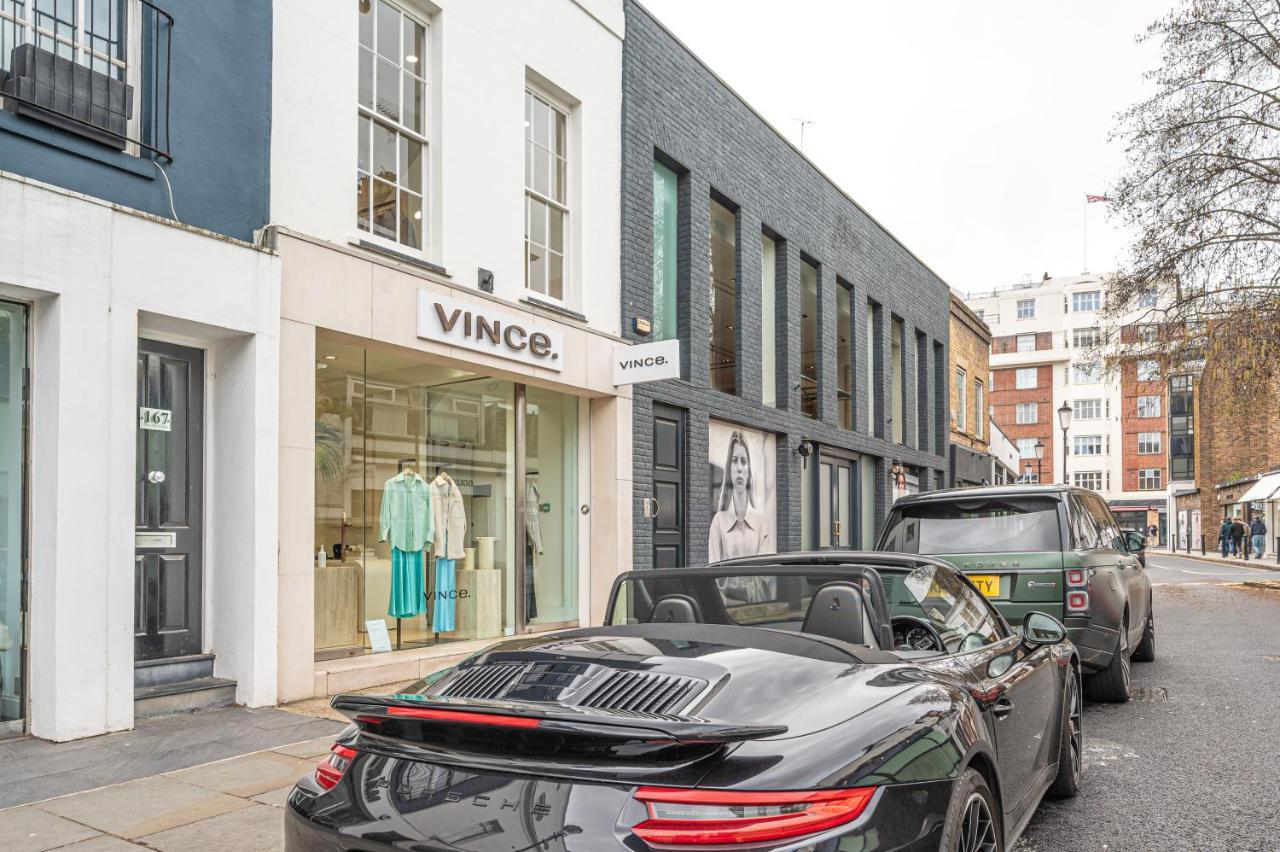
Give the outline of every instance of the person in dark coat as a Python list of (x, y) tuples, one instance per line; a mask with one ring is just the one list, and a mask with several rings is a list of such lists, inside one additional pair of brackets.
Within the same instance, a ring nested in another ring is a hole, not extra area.
[(1245, 533), (1245, 528), (1242, 522), (1238, 518), (1233, 521), (1231, 533), (1232, 541), (1232, 549), (1233, 555), (1239, 556), (1243, 554), (1242, 546)]
[(1219, 539), (1222, 557), (1225, 558), (1231, 555), (1232, 521), (1229, 517), (1224, 517), (1220, 528)]
[(1256, 558), (1261, 559), (1265, 550), (1265, 538), (1267, 531), (1265, 523), (1260, 515), (1256, 515), (1250, 525), (1250, 531), (1253, 551)]

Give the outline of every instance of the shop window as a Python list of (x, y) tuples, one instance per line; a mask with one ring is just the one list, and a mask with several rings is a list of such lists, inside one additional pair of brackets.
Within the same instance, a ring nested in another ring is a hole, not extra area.
[(802, 351), (800, 385), (802, 414), (817, 419), (820, 415), (818, 374), (819, 370), (819, 316), (818, 273), (816, 266), (803, 259), (801, 265)]
[(28, 365), (28, 316), (25, 306), (0, 301), (0, 738), (22, 734), (27, 697), (25, 684), (29, 682), (29, 672), (24, 674), (26, 638), (24, 634), (26, 615), (22, 591), (27, 580), (22, 555), (26, 549), (24, 521), (25, 491), (24, 485), (26, 414), (23, 398), (24, 378)]
[(656, 341), (677, 338), (678, 272), (678, 174), (659, 161), (655, 161), (653, 185), (653, 306), (652, 339)]
[(362, 6), (359, 23), (357, 208), (356, 221), (359, 230), (388, 243), (420, 251), (426, 249), (425, 233), (427, 208), (424, 203), (428, 169), (428, 90), (426, 81), (428, 33), (427, 25), (386, 0)]
[[(317, 335), (315, 443), (315, 643), (317, 658), (357, 655), (375, 650), (379, 621), (387, 627), (392, 648), (410, 648), (468, 639), (484, 639), (509, 635), (522, 627), (516, 601), (522, 596), (524, 623), (555, 624), (576, 620), (578, 593), (578, 406), (575, 398), (424, 362), (419, 358), (362, 347)], [(525, 405), (523, 434), (517, 435), (515, 412), (520, 399)], [(516, 458), (523, 453), (525, 479), (516, 482)], [(517, 516), (517, 487), (526, 511)], [(517, 552), (520, 530), (525, 534), (523, 553)]]
[(737, 278), (736, 213), (714, 199), (710, 203), (711, 230), (710, 239), (710, 365), (711, 383), (714, 388), (730, 394), (737, 394)]

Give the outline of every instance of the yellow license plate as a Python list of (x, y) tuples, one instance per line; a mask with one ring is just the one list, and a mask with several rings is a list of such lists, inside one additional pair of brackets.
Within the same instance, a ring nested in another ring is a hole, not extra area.
[(1001, 575), (968, 575), (971, 582), (987, 597), (999, 597), (1001, 594)]

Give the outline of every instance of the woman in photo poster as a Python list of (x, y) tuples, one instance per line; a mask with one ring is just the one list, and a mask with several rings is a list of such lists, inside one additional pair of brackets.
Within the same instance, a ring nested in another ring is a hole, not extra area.
[(774, 552), (765, 525), (765, 518), (755, 491), (756, 479), (747, 442), (742, 432), (735, 430), (730, 436), (716, 513), (710, 527), (708, 550), (708, 562)]

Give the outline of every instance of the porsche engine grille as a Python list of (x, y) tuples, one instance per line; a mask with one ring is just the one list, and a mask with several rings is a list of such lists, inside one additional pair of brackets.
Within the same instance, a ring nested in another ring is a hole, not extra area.
[(659, 715), (672, 713), (682, 708), (702, 684), (701, 680), (675, 675), (668, 675), (646, 672), (617, 671), (612, 673), (580, 702), (580, 706), (592, 707), (614, 711), (651, 715)]
[(641, 671), (623, 671), (582, 663), (557, 662), (553, 663), (497, 663), (467, 668), (446, 681), (438, 693), (441, 697), (490, 700), (552, 701), (570, 706), (591, 707), (635, 716), (659, 716), (677, 713), (706, 685), (705, 681), (692, 677)]

